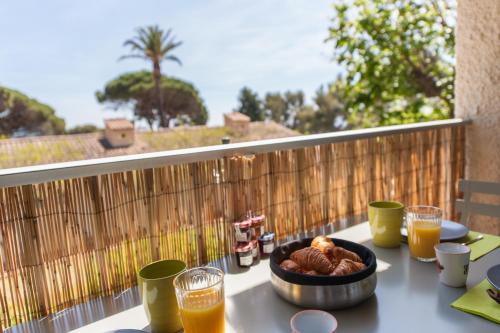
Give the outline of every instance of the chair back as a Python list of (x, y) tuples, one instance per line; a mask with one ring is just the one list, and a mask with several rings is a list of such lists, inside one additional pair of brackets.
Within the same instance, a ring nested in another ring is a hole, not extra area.
[(470, 215), (475, 214), (493, 217), (500, 218), (500, 205), (473, 202), (472, 197), (473, 193), (492, 195), (496, 195), (500, 196), (500, 183), (492, 182), (465, 180), (459, 180), (459, 190), (464, 193), (464, 198), (456, 201), (456, 210), (461, 213), (460, 223), (464, 225), (469, 225)]

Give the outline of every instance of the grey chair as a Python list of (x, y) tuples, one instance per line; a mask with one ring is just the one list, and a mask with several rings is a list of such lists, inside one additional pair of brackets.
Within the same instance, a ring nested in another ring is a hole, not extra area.
[(459, 180), (459, 190), (464, 193), (464, 198), (456, 201), (456, 210), (461, 213), (460, 223), (469, 227), (469, 222), (471, 214), (483, 215), (498, 218), (500, 218), (500, 205), (473, 202), (472, 197), (473, 193), (500, 196), (500, 183), (480, 181), (466, 180)]

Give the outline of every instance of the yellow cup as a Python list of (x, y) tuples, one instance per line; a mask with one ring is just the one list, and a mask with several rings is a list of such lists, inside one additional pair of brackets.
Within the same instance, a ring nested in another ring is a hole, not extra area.
[(152, 263), (144, 267), (139, 271), (138, 278), (139, 292), (141, 296), (150, 327), (152, 333), (172, 333), (177, 332), (182, 329), (182, 324), (180, 318), (173, 281), (175, 277), (186, 270), (186, 264), (178, 260), (161, 260)]
[(401, 226), (404, 214), (404, 205), (395, 201), (375, 201), (369, 203), (368, 212), (369, 222), (374, 245), (381, 247), (391, 248), (400, 246), (401, 238)]

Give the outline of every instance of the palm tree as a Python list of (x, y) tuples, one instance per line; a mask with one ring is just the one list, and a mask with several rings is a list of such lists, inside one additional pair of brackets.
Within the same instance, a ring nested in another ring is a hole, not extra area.
[(153, 65), (153, 76), (155, 88), (155, 94), (158, 114), (160, 118), (160, 127), (168, 127), (170, 118), (163, 109), (163, 103), (161, 85), (161, 63), (164, 59), (176, 62), (180, 65), (182, 65), (181, 61), (176, 56), (171, 54), (172, 50), (181, 45), (181, 41), (175, 42), (175, 36), (171, 36), (171, 28), (166, 33), (156, 25), (153, 26), (141, 27), (136, 30), (137, 35), (131, 39), (125, 41), (123, 46), (130, 46), (131, 50), (130, 54), (120, 57), (119, 60), (130, 58), (140, 58), (146, 60), (151, 61)]

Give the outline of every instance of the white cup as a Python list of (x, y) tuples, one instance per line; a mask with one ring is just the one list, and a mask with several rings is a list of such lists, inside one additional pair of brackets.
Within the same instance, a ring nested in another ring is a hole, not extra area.
[(462, 287), (465, 285), (467, 278), (471, 251), (469, 247), (458, 243), (441, 243), (434, 246), (437, 259), (436, 263), (438, 268), (440, 281), (444, 284), (453, 287)]
[(329, 313), (324, 311), (318, 310), (305, 310), (297, 313), (291, 318), (290, 323), (293, 333), (332, 333), (336, 331), (337, 325), (337, 321), (335, 317)]

